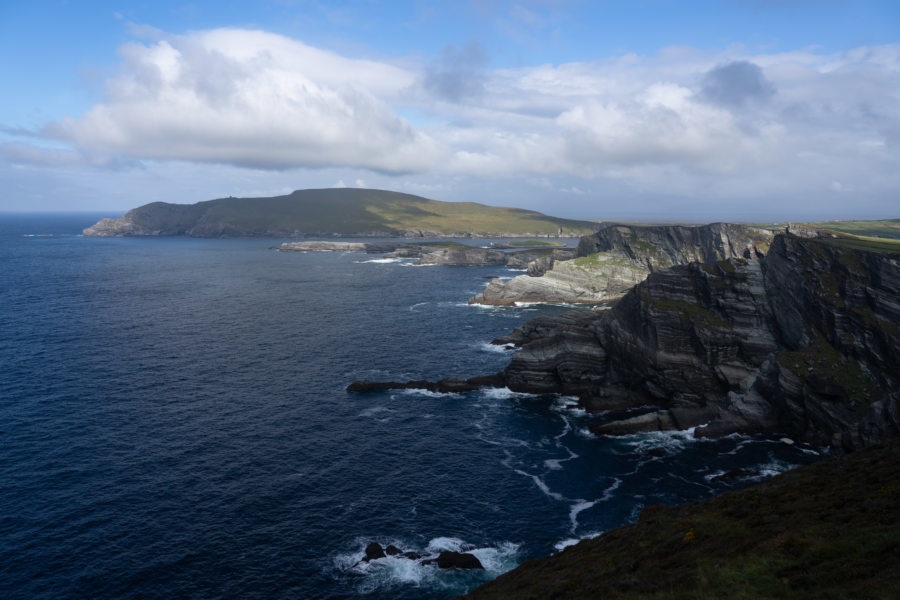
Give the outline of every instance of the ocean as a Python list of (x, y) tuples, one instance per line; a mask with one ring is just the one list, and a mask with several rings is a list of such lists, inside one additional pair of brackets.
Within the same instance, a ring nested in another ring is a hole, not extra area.
[[(269, 249), (283, 239), (82, 238), (79, 231), (105, 215), (87, 214), (0, 216), (0, 598), (192, 598), (405, 599), (453, 597), (531, 558), (556, 552), (575, 541), (635, 520), (645, 505), (691, 502), (816, 460), (822, 450), (772, 439), (736, 435), (717, 441), (694, 440), (689, 431), (599, 439), (588, 432), (589, 423), (604, 416), (585, 414), (570, 397), (515, 394), (503, 388), (456, 395), (409, 391), (354, 395), (344, 390), (354, 380), (434, 379), (495, 373), (506, 365), (511, 353), (489, 343), (532, 317), (569, 310), (558, 306), (479, 307), (466, 304), (494, 276), (516, 276), (503, 267), (411, 266), (410, 262), (357, 253), (287, 253)], [(370, 541), (421, 553), (463, 548), (480, 558), (485, 571), (442, 570), (396, 556), (358, 565)], [(743, 478), (719, 477), (743, 469)]]

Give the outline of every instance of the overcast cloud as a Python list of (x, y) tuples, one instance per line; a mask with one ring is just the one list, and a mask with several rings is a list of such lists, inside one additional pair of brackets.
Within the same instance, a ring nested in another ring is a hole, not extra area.
[(633, 190), (634, 194), (697, 197), (736, 202), (822, 194), (830, 198), (852, 191), (857, 198), (880, 201), (900, 188), (900, 45), (858, 48), (838, 55), (821, 55), (812, 50), (777, 54), (749, 54), (737, 48), (714, 54), (688, 48), (668, 48), (653, 56), (628, 55), (592, 62), (493, 69), (481, 46), (448, 47), (431, 61), (378, 61), (350, 58), (263, 31), (219, 29), (178, 36), (159, 33), (155, 40), (121, 46), (121, 71), (106, 82), (105, 99), (87, 112), (47, 124), (39, 135), (68, 147), (45, 150), (27, 140), (1, 148), (5, 159), (27, 165), (85, 163), (102, 169), (144, 161), (187, 161), (275, 171), (300, 168), (360, 170), (399, 178), (393, 188), (434, 185), (437, 190), (450, 178), (514, 179), (522, 184), (588, 197), (602, 189)]

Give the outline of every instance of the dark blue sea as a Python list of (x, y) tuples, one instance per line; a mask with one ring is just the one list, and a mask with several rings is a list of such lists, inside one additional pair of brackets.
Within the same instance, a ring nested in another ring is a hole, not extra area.
[[(407, 391), (356, 396), (344, 390), (354, 379), (397, 380), (488, 374), (502, 369), (511, 355), (488, 344), (531, 317), (565, 310), (559, 307), (483, 308), (465, 303), (494, 276), (515, 276), (501, 267), (420, 267), (358, 253), (283, 253), (268, 249), (282, 239), (84, 238), (78, 233), (103, 215), (0, 215), (0, 598), (334, 598), (450, 598), (528, 559), (557, 551), (575, 540), (632, 521), (644, 505), (683, 503), (733, 488), (716, 476), (737, 469), (754, 471), (758, 479), (816, 459), (817, 450), (770, 439), (733, 436), (716, 442), (694, 440), (689, 433), (651, 434), (615, 439), (593, 437), (586, 429), (592, 418), (564, 397), (520, 395), (501, 389), (456, 396)], [(398, 557), (356, 566), (370, 540), (422, 553), (464, 548), (478, 556), (487, 569), (482, 573), (443, 571)]]

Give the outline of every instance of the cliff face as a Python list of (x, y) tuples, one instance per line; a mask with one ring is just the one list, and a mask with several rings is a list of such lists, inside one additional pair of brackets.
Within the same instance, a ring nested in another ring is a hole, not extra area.
[(101, 237), (141, 236), (180, 235), (188, 235), (203, 213), (202, 204), (188, 205), (179, 205), (156, 202), (133, 209), (120, 218), (116, 219), (104, 218), (94, 225), (85, 229), (82, 235)]
[(574, 260), (541, 264), (529, 269), (529, 276), (519, 276), (507, 282), (493, 281), (483, 293), (471, 299), (470, 304), (509, 305), (519, 302), (543, 302), (600, 304), (615, 301), (651, 273), (667, 268), (696, 261), (710, 263), (725, 259), (757, 256), (766, 252), (773, 236), (771, 231), (741, 225), (715, 223), (696, 227), (672, 225), (662, 226), (639, 226), (609, 225), (594, 234), (581, 238)]
[(503, 374), (512, 390), (539, 392), (561, 391), (580, 395), (591, 408), (602, 410), (653, 405), (655, 410), (594, 426), (597, 433), (615, 434), (649, 430), (697, 428), (697, 435), (721, 436), (734, 432), (781, 432), (806, 441), (851, 449), (899, 434), (900, 415), (900, 255), (857, 250), (829, 241), (777, 236), (766, 258), (718, 260), (708, 264), (693, 263), (654, 273), (605, 313), (584, 311), (531, 321), (500, 342), (523, 345)]

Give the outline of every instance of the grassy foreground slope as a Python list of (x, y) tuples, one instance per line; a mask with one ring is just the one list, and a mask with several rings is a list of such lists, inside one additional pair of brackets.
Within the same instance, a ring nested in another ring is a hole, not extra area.
[(790, 471), (751, 488), (676, 507), (645, 507), (637, 523), (609, 531), (598, 538), (583, 541), (553, 556), (530, 561), (471, 592), (466, 599), (540, 599), (563, 598), (679, 599), (764, 598), (819, 599), (896, 599), (900, 593), (900, 443), (893, 442)]
[(187, 206), (163, 203), (153, 203), (134, 210), (151, 225), (156, 220), (163, 222), (175, 211), (181, 211), (190, 222), (185, 222), (184, 233), (191, 235), (233, 235), (342, 234), (393, 233), (416, 231), (451, 234), (456, 233), (492, 234), (578, 235), (590, 233), (597, 227), (590, 222), (555, 218), (533, 211), (488, 206), (471, 202), (442, 202), (413, 195), (381, 190), (346, 188), (300, 190), (284, 196), (256, 198), (223, 198)]

